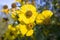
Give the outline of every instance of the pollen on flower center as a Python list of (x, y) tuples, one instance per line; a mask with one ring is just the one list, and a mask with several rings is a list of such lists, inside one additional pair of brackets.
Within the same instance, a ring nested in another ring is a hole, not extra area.
[(31, 11), (27, 11), (25, 14), (26, 16), (26, 18), (30, 18), (32, 16), (32, 12)]

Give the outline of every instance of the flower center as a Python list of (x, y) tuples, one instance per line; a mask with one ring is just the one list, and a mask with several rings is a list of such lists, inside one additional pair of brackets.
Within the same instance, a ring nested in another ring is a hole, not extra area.
[(34, 26), (34, 25), (30, 23), (31, 24), (27, 24), (27, 29), (29, 30), (33, 28)]
[(32, 12), (31, 11), (27, 11), (25, 14), (26, 16), (26, 18), (30, 18), (32, 16)]

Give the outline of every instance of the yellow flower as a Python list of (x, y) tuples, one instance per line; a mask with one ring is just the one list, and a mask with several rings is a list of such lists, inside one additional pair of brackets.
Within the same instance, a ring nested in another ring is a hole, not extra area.
[(33, 23), (35, 21), (37, 14), (36, 9), (33, 5), (29, 4), (25, 4), (27, 5), (23, 5), (20, 10), (21, 14), (19, 14), (19, 19), (17, 19), (21, 22), (22, 21), (26, 24)]
[(27, 31), (26, 25), (21, 25), (20, 23), (20, 30), (22, 35), (24, 36), (28, 30)]
[(20, 15), (20, 10), (13, 10), (11, 13), (11, 17), (15, 20), (17, 20), (19, 13)]
[(29, 23), (31, 24), (27, 24), (27, 29), (30, 30), (33, 28), (34, 28), (35, 24), (36, 23)]
[(12, 18), (14, 19), (18, 18), (16, 16), (21, 12), (18, 10), (14, 11), (13, 11), (11, 15)]
[(32, 36), (34, 31), (33, 30), (33, 29), (28, 30), (26, 25), (24, 25), (20, 24), (20, 30), (22, 35), (24, 36), (24, 35), (28, 36)]
[(15, 33), (20, 34), (20, 24), (19, 24), (15, 26), (17, 27), (16, 28), (17, 32)]
[(7, 14), (9, 13), (9, 10), (8, 9), (4, 9), (1, 11)]
[(16, 37), (15, 36), (11, 36), (12, 39), (14, 40)]
[(20, 34), (20, 31), (17, 31), (17, 34)]
[(49, 10), (46, 10), (42, 12), (42, 14), (45, 18), (49, 17), (50, 18), (53, 14), (53, 12)]
[(16, 30), (15, 27), (11, 26), (13, 25), (8, 25), (8, 29), (12, 31), (15, 31)]
[(20, 14), (20, 10), (16, 10), (16, 13), (19, 14)]
[(20, 10), (22, 14), (28, 12), (26, 11), (31, 11), (32, 13), (36, 12), (36, 10), (35, 6), (34, 6), (30, 4), (25, 4), (27, 5), (23, 5)]
[(11, 16), (14, 20), (16, 17), (15, 13), (12, 13)]
[(20, 24), (18, 24), (17, 26), (16, 24), (16, 29), (19, 30), (20, 26)]
[(42, 24), (45, 18), (44, 17), (42, 14), (38, 14), (38, 15), (36, 19), (36, 23), (38, 24)]
[(34, 32), (34, 30), (29, 30), (26, 34), (26, 36), (32, 36)]
[(26, 24), (33, 23), (35, 21), (37, 14), (36, 13), (32, 13), (32, 16), (30, 17), (26, 17), (26, 15), (24, 14), (20, 14), (20, 16), (18, 20), (21, 22), (22, 21)]

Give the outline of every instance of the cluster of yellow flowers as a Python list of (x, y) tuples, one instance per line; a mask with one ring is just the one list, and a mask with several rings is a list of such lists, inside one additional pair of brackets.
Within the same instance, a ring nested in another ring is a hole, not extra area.
[[(34, 28), (36, 24), (43, 24), (45, 19), (46, 20), (48, 19), (46, 18), (51, 18), (53, 14), (50, 10), (45, 10), (41, 12), (43, 13), (38, 13), (36, 10), (35, 6), (34, 6), (30, 4), (26, 4), (24, 5), (23, 5), (19, 11), (16, 11), (18, 15), (17, 14), (18, 18), (17, 21), (19, 21), (19, 24), (13, 27), (13, 25), (9, 25), (8, 28), (9, 30), (14, 31), (18, 31), (15, 33), (20, 34), (22, 34), (22, 36), (26, 35), (27, 36), (32, 36), (34, 32), (34, 29), (32, 28)], [(14, 18), (16, 18), (16, 14), (14, 13), (12, 13), (12, 18), (16, 19)]]
[[(53, 13), (49, 10), (44, 10), (42, 13), (38, 14), (37, 19), (36, 17), (36, 22), (37, 24), (41, 24), (44, 23), (44, 20), (49, 21), (46, 19), (50, 19), (52, 17)], [(46, 23), (45, 22), (45, 24), (46, 24)]]

